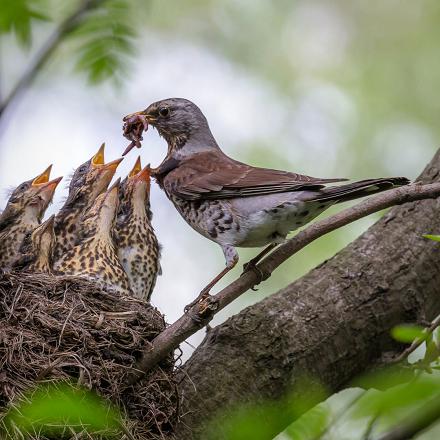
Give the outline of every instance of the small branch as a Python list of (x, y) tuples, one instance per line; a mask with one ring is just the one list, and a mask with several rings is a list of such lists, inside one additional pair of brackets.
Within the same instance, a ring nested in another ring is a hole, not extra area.
[(28, 67), (13, 89), (0, 105), (0, 119), (4, 114), (5, 110), (9, 107), (12, 102), (17, 99), (22, 92), (27, 88), (36, 77), (42, 68), (50, 58), (55, 50), (68, 34), (80, 24), (82, 19), (85, 14), (101, 5), (107, 0), (83, 0), (75, 11), (63, 21), (48, 39), (37, 55), (34, 61)]
[(419, 200), (436, 198), (440, 196), (440, 183), (436, 183), (424, 185), (418, 183), (394, 189), (369, 198), (356, 205), (327, 218), (316, 222), (306, 228), (277, 248), (257, 266), (257, 270), (245, 272), (237, 279), (214, 296), (201, 303), (197, 303), (185, 314), (167, 328), (153, 340), (150, 351), (146, 352), (138, 363), (135, 370), (127, 379), (129, 383), (135, 383), (148, 371), (164, 358), (182, 342), (209, 322), (214, 315), (249, 289), (271, 276), (272, 272), (290, 257), (318, 238), (330, 232), (366, 216), (390, 207)]
[(431, 323), (429, 327), (424, 330), (424, 337), (416, 338), (409, 347), (405, 349), (402, 353), (389, 363), (395, 364), (393, 363), (398, 363), (405, 359), (427, 340), (427, 336), (432, 335), (436, 328), (440, 326), (440, 315), (438, 315)]
[(395, 428), (384, 435), (380, 436), (378, 440), (405, 440), (414, 438), (419, 433), (430, 427), (440, 419), (440, 397), (436, 397), (424, 405), (413, 413), (408, 420), (402, 422)]

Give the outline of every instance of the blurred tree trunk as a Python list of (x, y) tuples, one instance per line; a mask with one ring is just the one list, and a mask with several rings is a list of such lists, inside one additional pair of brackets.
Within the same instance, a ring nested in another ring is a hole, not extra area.
[[(340, 390), (354, 378), (381, 360), (400, 351), (402, 347), (390, 338), (389, 329), (398, 323), (430, 320), (440, 312), (440, 253), (439, 244), (423, 238), (422, 234), (440, 232), (440, 199), (415, 202), (394, 208), (360, 237), (331, 259), (279, 292), (244, 310), (208, 332), (204, 340), (184, 366), (180, 386), (182, 397), (182, 422), (177, 431), (182, 439), (203, 438), (203, 425), (214, 416), (220, 433), (222, 420), (217, 414), (226, 408), (244, 403), (278, 399), (290, 392), (305, 374), (314, 378), (333, 392)], [(427, 183), (440, 180), (440, 150), (425, 170), (419, 180)]]

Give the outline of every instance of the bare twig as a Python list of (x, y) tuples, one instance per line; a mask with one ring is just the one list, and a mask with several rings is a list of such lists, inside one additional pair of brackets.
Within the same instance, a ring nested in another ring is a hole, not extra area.
[(413, 341), (409, 347), (405, 349), (402, 353), (389, 363), (398, 363), (405, 359), (427, 340), (427, 337), (433, 333), (440, 325), (440, 314), (431, 322), (430, 326), (423, 330), (423, 337), (417, 338)]
[(80, 4), (77, 9), (72, 12), (56, 29), (49, 38), (38, 53), (35, 59), (28, 67), (9, 94), (0, 105), (0, 119), (4, 114), (6, 109), (31, 83), (35, 79), (39, 72), (49, 59), (62, 41), (81, 23), (84, 16), (90, 11), (100, 6), (105, 0), (83, 0)]
[(330, 232), (366, 216), (393, 206), (425, 199), (436, 198), (440, 196), (440, 183), (433, 183), (424, 185), (418, 183), (398, 188), (376, 195), (332, 216), (316, 222), (300, 232), (296, 236), (282, 244), (260, 263), (256, 266), (258, 270), (245, 272), (237, 279), (214, 296), (203, 302), (195, 304), (191, 309), (166, 329), (153, 340), (150, 350), (144, 353), (137, 365), (137, 369), (129, 375), (127, 379), (129, 383), (135, 383), (148, 371), (164, 358), (183, 341), (209, 322), (214, 315), (249, 289), (270, 277), (274, 270), (290, 257), (318, 238)]

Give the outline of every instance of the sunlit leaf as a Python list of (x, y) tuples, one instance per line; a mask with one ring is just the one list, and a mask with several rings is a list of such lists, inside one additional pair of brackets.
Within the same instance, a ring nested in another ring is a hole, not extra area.
[(409, 343), (413, 342), (416, 339), (426, 339), (426, 334), (423, 327), (411, 324), (403, 324), (393, 327), (391, 334), (394, 339), (400, 342)]
[(440, 243), (440, 235), (432, 235), (427, 234), (423, 235), (423, 237), (434, 241), (439, 241)]

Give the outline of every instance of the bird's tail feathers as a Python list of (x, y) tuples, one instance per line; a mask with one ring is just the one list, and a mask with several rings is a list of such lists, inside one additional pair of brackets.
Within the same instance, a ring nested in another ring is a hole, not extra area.
[(324, 188), (319, 192), (323, 195), (314, 200), (319, 201), (333, 201), (337, 203), (344, 202), (352, 200), (377, 193), (400, 186), (406, 185), (410, 183), (409, 179), (402, 177), (394, 177), (390, 178), (369, 179), (335, 187), (330, 187)]

